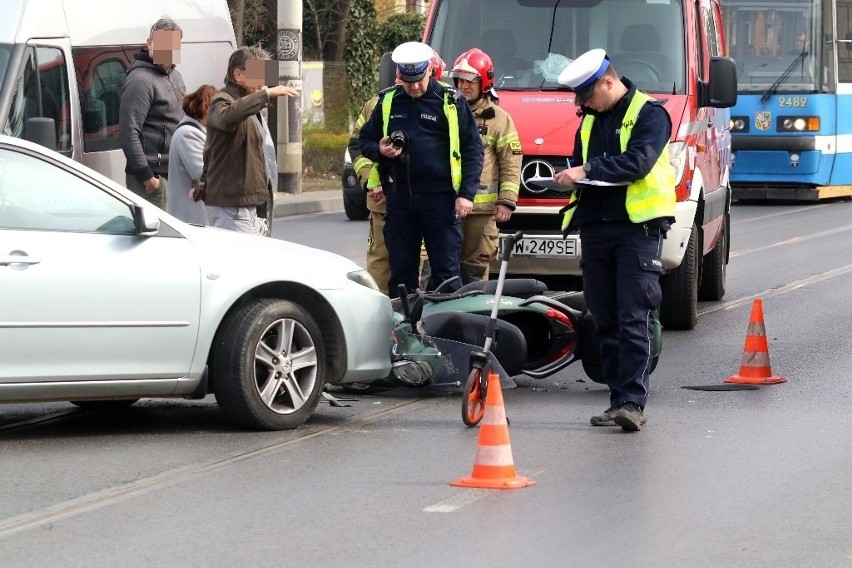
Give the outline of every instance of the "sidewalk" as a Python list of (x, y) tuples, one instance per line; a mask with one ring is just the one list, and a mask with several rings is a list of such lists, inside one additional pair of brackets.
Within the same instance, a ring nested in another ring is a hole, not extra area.
[(273, 214), (274, 218), (279, 218), (306, 214), (336, 212), (343, 211), (343, 196), (342, 189), (304, 192), (296, 195), (283, 192), (276, 192), (274, 196), (274, 209)]

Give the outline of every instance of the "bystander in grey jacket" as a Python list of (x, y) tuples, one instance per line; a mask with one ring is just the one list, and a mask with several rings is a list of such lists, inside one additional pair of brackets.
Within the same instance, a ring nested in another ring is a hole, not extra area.
[[(155, 65), (149, 55), (147, 48), (143, 48), (135, 57), (121, 91), (120, 116), (120, 140), (127, 162), (125, 170), (128, 178), (128, 188), (138, 193), (142, 182), (156, 175), (162, 179), (168, 176), (168, 164), (171, 139), (176, 127), (184, 115), (181, 104), (186, 92), (184, 80), (174, 66)], [(142, 188), (142, 196), (162, 207), (162, 190), (147, 195)]]
[(189, 197), (189, 190), (193, 182), (199, 180), (202, 174), (203, 166), (203, 153), (206, 136), (206, 127), (197, 120), (189, 116), (185, 116), (175, 131), (171, 141), (168, 166), (168, 183), (166, 205), (167, 212), (184, 221), (190, 223), (206, 225), (208, 221), (205, 205), (202, 201), (193, 202)]

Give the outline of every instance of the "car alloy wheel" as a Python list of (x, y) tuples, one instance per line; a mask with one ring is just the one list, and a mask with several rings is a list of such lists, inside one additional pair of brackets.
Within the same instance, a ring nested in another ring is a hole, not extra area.
[(233, 313), (220, 330), (214, 360), (214, 390), (221, 409), (235, 422), (249, 427), (273, 430), (295, 428), (308, 419), (315, 409), (324, 386), (325, 362), (321, 331), (314, 320), (304, 308), (292, 302), (274, 299), (263, 299), (251, 303)]

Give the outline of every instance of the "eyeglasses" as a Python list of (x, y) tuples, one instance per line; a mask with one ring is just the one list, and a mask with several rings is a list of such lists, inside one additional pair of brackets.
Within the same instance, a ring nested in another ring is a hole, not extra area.
[(578, 105), (582, 105), (589, 101), (593, 96), (596, 88), (602, 78), (600, 78), (580, 91), (575, 91), (575, 103)]

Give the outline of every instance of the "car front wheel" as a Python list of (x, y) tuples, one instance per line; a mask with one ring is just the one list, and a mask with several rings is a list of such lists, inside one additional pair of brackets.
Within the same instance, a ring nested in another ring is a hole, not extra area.
[(316, 408), (324, 386), (325, 367), (324, 350), (320, 329), (309, 313), (302, 307), (290, 301), (274, 299), (262, 299), (250, 303), (233, 313), (222, 327), (217, 338), (213, 359), (215, 372), (214, 387), (217, 402), (227, 417), (238, 424), (252, 428), (274, 430), (296, 428), (307, 420)]

